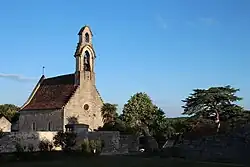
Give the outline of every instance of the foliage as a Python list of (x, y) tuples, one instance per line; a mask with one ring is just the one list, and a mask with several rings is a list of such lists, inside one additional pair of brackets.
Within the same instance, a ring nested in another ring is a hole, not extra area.
[(194, 115), (208, 119), (213, 119), (218, 125), (217, 131), (218, 129), (219, 131), (220, 124), (220, 120), (224, 119), (228, 119), (233, 117), (238, 114), (238, 113), (243, 111), (243, 108), (233, 103), (243, 99), (235, 95), (239, 90), (239, 89), (232, 88), (231, 86), (226, 86), (224, 87), (212, 87), (208, 89), (194, 89), (192, 94), (184, 100), (182, 101), (186, 104), (183, 106), (184, 110), (183, 114), (192, 115)]
[(78, 124), (79, 122), (78, 123), (78, 118), (74, 116), (70, 116), (72, 117), (68, 117), (67, 120), (69, 123), (70, 124)]
[[(153, 136), (154, 138), (157, 142), (160, 147), (165, 143), (167, 139), (175, 133), (175, 131), (166, 117), (164, 111), (160, 108), (155, 105), (150, 98), (146, 93), (139, 92), (132, 96), (124, 106), (123, 112), (121, 116), (122, 121), (125, 123), (126, 127), (129, 127), (134, 134), (138, 135), (149, 136)], [(149, 147), (153, 147), (154, 143), (152, 139), (151, 141), (146, 142), (146, 143), (150, 143), (151, 146), (146, 146)]]
[(122, 134), (132, 134), (134, 133), (134, 129), (131, 128), (127, 126), (127, 125), (124, 121), (123, 122), (119, 116), (114, 122), (105, 123), (102, 128), (101, 126), (100, 128), (99, 126), (98, 131), (118, 131)]
[(132, 133), (131, 128), (127, 127), (126, 123), (123, 121), (122, 120), (120, 116), (118, 115), (117, 110), (117, 105), (115, 104), (105, 103), (102, 107), (102, 109), (101, 110), (104, 124), (103, 127), (99, 127), (98, 130), (101, 131), (119, 131), (119, 132), (124, 134), (125, 133)]
[(95, 140), (92, 140), (84, 139), (83, 143), (81, 144), (81, 148), (82, 152), (86, 153), (87, 154), (100, 154), (104, 146), (104, 142), (103, 141), (99, 139)]
[(101, 109), (101, 112), (103, 119), (104, 124), (109, 124), (115, 122), (116, 118), (118, 118), (117, 109), (117, 104), (104, 103), (104, 104)]
[(52, 151), (53, 145), (53, 143), (46, 139), (41, 141), (40, 141), (39, 145), (38, 148), (39, 146), (40, 151)]
[(20, 153), (25, 151), (25, 146), (23, 146), (19, 143), (16, 143), (15, 148), (17, 153)]
[(61, 146), (61, 147), (64, 151), (68, 151), (73, 150), (71, 149), (75, 146), (76, 142), (76, 137), (77, 137), (76, 133), (72, 132), (64, 132), (60, 131), (54, 136), (53, 140), (54, 138), (54, 145), (57, 146)]
[(91, 153), (90, 145), (89, 144), (89, 140), (88, 139), (84, 139), (82, 144), (81, 145), (81, 151), (85, 153)]
[(124, 106), (123, 110), (122, 119), (127, 125), (127, 126), (131, 128), (140, 135), (142, 134), (145, 135), (151, 135), (150, 132), (149, 127), (153, 125), (160, 114), (156, 113), (158, 108), (153, 104), (149, 96), (145, 93), (140, 92), (132, 96)]
[(188, 117), (179, 117), (175, 118), (167, 118), (167, 123), (168, 121), (170, 128), (171, 126), (175, 134), (176, 133), (186, 133), (184, 132), (188, 131), (189, 126), (188, 119), (189, 121)]
[(104, 146), (104, 142), (102, 140), (98, 139), (96, 140), (90, 140), (89, 143), (90, 148), (92, 153), (97, 154), (101, 153), (102, 150)]
[(28, 150), (29, 152), (33, 152), (34, 150), (34, 145), (30, 143), (28, 145)]
[(2, 129), (0, 129), (0, 140), (4, 135), (4, 133)]
[(0, 116), (1, 114), (3, 115), (9, 120), (12, 122), (13, 122), (17, 121), (19, 116), (18, 112), (17, 112), (20, 108), (12, 104), (4, 104), (0, 105)]

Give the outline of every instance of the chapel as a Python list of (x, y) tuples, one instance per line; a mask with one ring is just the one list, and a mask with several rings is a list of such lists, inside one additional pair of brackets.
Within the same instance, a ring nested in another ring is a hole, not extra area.
[(74, 55), (75, 61), (75, 70), (73, 73), (47, 78), (43, 74), (41, 77), (29, 97), (20, 110), (19, 125), (19, 131), (58, 131), (62, 130), (65, 131), (65, 126), (69, 124), (84, 124), (89, 126), (89, 130), (92, 131), (103, 125), (101, 110), (103, 103), (102, 99), (96, 87), (95, 80), (95, 60), (96, 56), (92, 41), (93, 34), (89, 26), (83, 26), (78, 33), (79, 39)]

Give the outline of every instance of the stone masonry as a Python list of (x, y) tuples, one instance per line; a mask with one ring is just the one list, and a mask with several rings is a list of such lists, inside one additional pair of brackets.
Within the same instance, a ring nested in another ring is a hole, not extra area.
[[(94, 85), (86, 83), (83, 87), (79, 87), (74, 94), (67, 104), (64, 109), (64, 125), (68, 124), (68, 122), (67, 118), (72, 117), (78, 118), (77, 119), (79, 124), (85, 124), (89, 125), (90, 129), (93, 130), (98, 128), (98, 127), (103, 125), (102, 121), (101, 110), (103, 103), (100, 98)], [(85, 104), (89, 105), (89, 109), (84, 109)]]
[(11, 130), (11, 122), (4, 117), (5, 116), (0, 116), (0, 130), (4, 132), (10, 132)]
[[(22, 111), (20, 112), (19, 121), (19, 131), (55, 131), (63, 130), (63, 110), (37, 110), (33, 111)], [(32, 129), (33, 123), (35, 124), (35, 130)], [(49, 130), (49, 122), (51, 125), (51, 129)]]
[(95, 74), (94, 70), (95, 60), (96, 57), (92, 42), (92, 32), (88, 26), (84, 26), (78, 33), (79, 39), (75, 53), (75, 60), (76, 68), (74, 73), (50, 78), (46, 78), (43, 75), (26, 102), (21, 108), (20, 112), (19, 131), (25, 132), (30, 131), (54, 131), (65, 130), (65, 126), (69, 123), (68, 119), (74, 116), (77, 120), (77, 123), (89, 125), (89, 129), (92, 131), (103, 125), (101, 113), (101, 109), (103, 102), (97, 89), (95, 83)]

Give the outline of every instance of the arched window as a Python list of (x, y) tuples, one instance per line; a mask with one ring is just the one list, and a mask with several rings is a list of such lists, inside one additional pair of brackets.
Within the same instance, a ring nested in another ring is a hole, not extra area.
[(34, 121), (32, 124), (32, 130), (35, 131), (36, 131), (36, 123)]
[(48, 124), (48, 131), (52, 131), (52, 125), (51, 120)]
[(87, 33), (85, 33), (85, 42), (88, 43), (89, 43), (89, 34)]
[(85, 51), (84, 58), (84, 70), (86, 71), (90, 71), (90, 55), (88, 51)]

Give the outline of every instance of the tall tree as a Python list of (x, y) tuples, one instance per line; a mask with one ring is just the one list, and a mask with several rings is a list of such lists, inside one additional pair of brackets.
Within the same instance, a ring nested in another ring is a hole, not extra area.
[(139, 134), (143, 134), (147, 136), (150, 136), (149, 127), (153, 122), (154, 113), (156, 112), (156, 109), (149, 96), (145, 93), (140, 92), (133, 95), (124, 106), (122, 115), (122, 119), (127, 125), (128, 126), (136, 130)]
[(201, 116), (204, 118), (210, 118), (214, 119), (214, 120), (217, 125), (217, 131), (219, 131), (220, 127), (220, 122), (221, 118), (225, 118), (227, 116), (232, 116), (241, 111), (243, 111), (243, 108), (234, 103), (243, 99), (235, 95), (240, 90), (238, 89), (233, 88), (230, 86), (226, 86), (224, 87), (212, 87), (208, 89), (194, 89), (192, 94), (184, 100), (182, 101), (186, 104), (183, 106), (184, 110), (183, 114)]
[(117, 104), (104, 103), (103, 107), (102, 105), (101, 111), (103, 119), (104, 124), (106, 124), (114, 122), (116, 119), (117, 118), (118, 118), (117, 108)]

